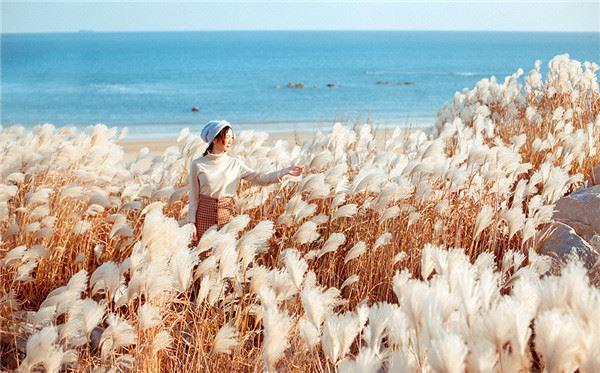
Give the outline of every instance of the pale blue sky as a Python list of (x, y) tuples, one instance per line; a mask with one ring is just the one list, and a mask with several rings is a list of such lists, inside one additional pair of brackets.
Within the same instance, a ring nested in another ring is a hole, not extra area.
[(216, 3), (182, 2), (144, 2), (140, 1), (120, 2), (31, 2), (27, 1), (11, 2), (2, 1), (2, 32), (65, 32), (91, 29), (97, 31), (174, 31), (197, 30), (468, 30), (515, 31), (600, 31), (600, 2), (596, 1), (519, 1), (487, 2), (481, 1), (390, 2), (247, 2), (235, 1)]

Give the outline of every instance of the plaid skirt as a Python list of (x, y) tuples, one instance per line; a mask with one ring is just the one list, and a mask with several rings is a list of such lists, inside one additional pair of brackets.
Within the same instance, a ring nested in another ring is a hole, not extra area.
[(193, 244), (195, 246), (204, 233), (212, 226), (216, 224), (219, 229), (226, 224), (238, 213), (234, 198), (233, 197), (213, 198), (199, 193), (195, 220), (196, 234), (196, 238), (197, 238)]

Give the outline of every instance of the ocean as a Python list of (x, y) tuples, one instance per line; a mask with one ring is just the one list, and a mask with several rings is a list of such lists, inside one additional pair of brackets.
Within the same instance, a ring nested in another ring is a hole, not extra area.
[[(542, 60), (544, 69), (551, 57), (568, 52), (572, 58), (600, 63), (600, 33), (465, 32), (293, 31), (243, 32), (182, 32), (1, 34), (1, 125), (21, 124), (29, 128), (37, 124), (74, 125), (81, 128), (96, 123), (129, 128), (128, 138), (150, 138), (173, 137), (185, 126), (198, 131), (207, 120), (226, 119), (237, 128), (271, 131), (310, 130), (329, 127), (334, 121), (350, 122), (370, 120), (377, 126), (427, 126), (434, 122), (437, 110), (458, 91), (471, 87), (482, 78), (495, 76), (501, 81), (520, 67), (527, 73), (538, 59)], [(302, 84), (304, 88), (287, 88), (288, 83)]]

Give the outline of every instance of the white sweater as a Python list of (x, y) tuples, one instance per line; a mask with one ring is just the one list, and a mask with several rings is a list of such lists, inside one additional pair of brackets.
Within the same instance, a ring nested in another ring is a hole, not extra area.
[(188, 221), (195, 222), (197, 208), (198, 206), (198, 194), (203, 194), (213, 198), (232, 197), (236, 195), (238, 186), (241, 179), (246, 180), (254, 184), (261, 185), (266, 185), (280, 181), (281, 177), (288, 173), (290, 168), (283, 169), (264, 174), (259, 173), (250, 168), (242, 161), (225, 153), (215, 154), (209, 153), (208, 155), (195, 159), (191, 162), (189, 179), (190, 185)]

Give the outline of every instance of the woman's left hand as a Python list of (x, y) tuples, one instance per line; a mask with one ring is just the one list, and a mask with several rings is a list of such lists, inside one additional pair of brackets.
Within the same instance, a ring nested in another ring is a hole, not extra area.
[(303, 167), (299, 166), (292, 166), (294, 167), (290, 167), (290, 169), (288, 172), (288, 174), (293, 176), (297, 176), (301, 175), (304, 170)]

